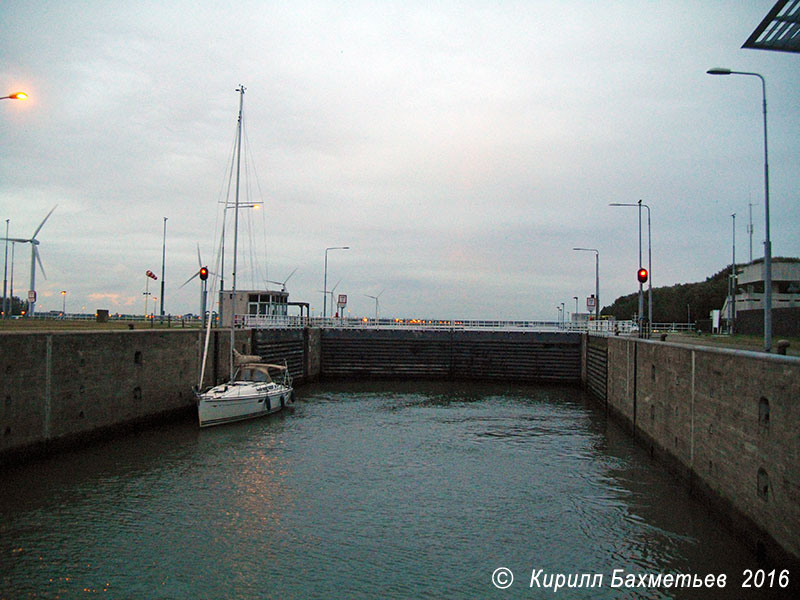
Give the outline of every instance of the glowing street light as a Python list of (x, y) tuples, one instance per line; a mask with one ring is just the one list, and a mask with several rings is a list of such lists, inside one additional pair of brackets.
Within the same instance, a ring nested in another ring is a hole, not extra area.
[(0, 97), (0, 100), (5, 99), (10, 99), (23, 100), (28, 99), (28, 95), (24, 92), (18, 92), (2, 97)]

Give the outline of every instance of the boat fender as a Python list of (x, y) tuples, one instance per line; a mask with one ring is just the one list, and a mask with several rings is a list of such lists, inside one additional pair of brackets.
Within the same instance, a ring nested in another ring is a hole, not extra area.
[(293, 403), (295, 402), (295, 392), (292, 388), (292, 390), (290, 393), (290, 402)]
[(281, 409), (285, 408), (285, 396), (283, 395), (281, 395), (280, 399)]

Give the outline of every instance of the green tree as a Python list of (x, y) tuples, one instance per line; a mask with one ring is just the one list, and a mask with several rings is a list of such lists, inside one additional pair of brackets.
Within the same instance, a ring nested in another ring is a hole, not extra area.
[[(15, 296), (10, 297), (11, 303), (11, 309), (9, 313), (12, 316), (17, 315), (21, 315), (26, 308), (26, 304), (19, 298)], [(2, 300), (0, 298), (0, 304), (2, 304)]]

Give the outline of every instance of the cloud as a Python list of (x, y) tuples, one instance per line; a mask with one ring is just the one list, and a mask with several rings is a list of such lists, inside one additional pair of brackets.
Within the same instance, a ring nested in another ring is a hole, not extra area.
[[(704, 70), (719, 65), (763, 72), (768, 82), (774, 253), (800, 254), (795, 198), (800, 121), (795, 101), (800, 77), (790, 54), (740, 51), (740, 45), (772, 5), (767, 1), (724, 7), (714, 3), (472, 2), (449, 4), (373, 2), (236, 3), (235, 7), (182, 2), (85, 4), (9, 1), (0, 8), (6, 42), (0, 50), (0, 82), (31, 91), (31, 102), (0, 104), (5, 143), (0, 150), (0, 204), (13, 236), (30, 234), (53, 205), (60, 205), (39, 236), (48, 279), (37, 277), (43, 309), (53, 308), (46, 293), (66, 289), (79, 305), (105, 302), (138, 312), (147, 268), (161, 273), (163, 218), (168, 217), (166, 245), (166, 310), (175, 313), (196, 309), (195, 284), (180, 287), (197, 269), (197, 244), (206, 263), (214, 265), (221, 227), (218, 207), (230, 187), (239, 84), (245, 84), (246, 166), (241, 196), (265, 203), (263, 214), (243, 214), (240, 273), (245, 281), (281, 280), (297, 268), (288, 286), (293, 300), (307, 300), (320, 312), (325, 247), (348, 244), (353, 249), (330, 256), (329, 277), (351, 296), (351, 314), (371, 314), (375, 303), (363, 295), (382, 290), (381, 314), (485, 318), (547, 318), (555, 305), (594, 291), (593, 257), (570, 250), (577, 245), (601, 250), (601, 299), (607, 302), (634, 290), (639, 245), (635, 210), (610, 208), (608, 203), (646, 201), (653, 211), (653, 282), (660, 285), (705, 279), (730, 261), (730, 213), (737, 212), (739, 256), (745, 254), (748, 203), (754, 203), (754, 229), (763, 231), (763, 181), (759, 89), (745, 78), (710, 78)], [(17, 283), (27, 279), (29, 256), (17, 247)]]

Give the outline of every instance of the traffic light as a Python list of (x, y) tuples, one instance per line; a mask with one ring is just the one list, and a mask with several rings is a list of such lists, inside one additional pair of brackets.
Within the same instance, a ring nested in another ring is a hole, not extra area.
[(201, 267), (199, 271), (199, 276), (200, 280), (204, 281), (207, 280), (208, 276), (208, 271), (207, 267)]
[(637, 273), (637, 278), (640, 283), (645, 283), (648, 279), (648, 273), (647, 269), (643, 268), (640, 268)]

